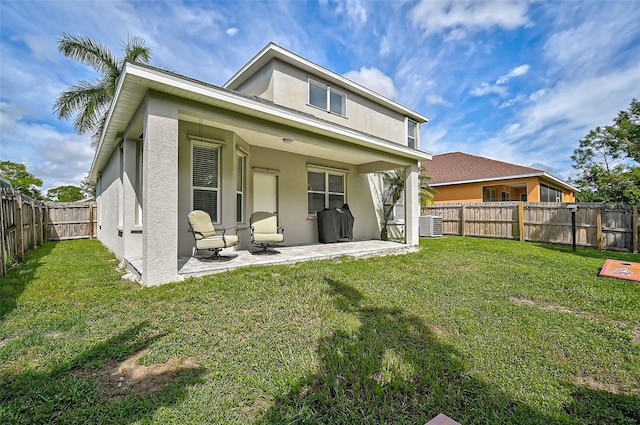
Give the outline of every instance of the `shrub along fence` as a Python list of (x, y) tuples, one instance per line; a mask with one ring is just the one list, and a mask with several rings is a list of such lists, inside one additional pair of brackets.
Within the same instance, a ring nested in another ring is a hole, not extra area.
[(443, 234), (482, 237), (510, 239), (561, 244), (573, 244), (572, 215), (569, 205), (577, 205), (575, 212), (576, 246), (592, 247), (605, 250), (638, 252), (638, 221), (639, 207), (630, 205), (607, 205), (600, 203), (580, 203), (572, 204), (564, 203), (492, 202), (490, 203), (471, 203), (439, 204), (427, 207), (422, 210), (422, 214), (442, 217), (443, 225)]
[(47, 240), (59, 240), (96, 237), (96, 205), (94, 201), (87, 202), (67, 203), (41, 202), (28, 197), (13, 189), (1, 189), (0, 218), (0, 235), (2, 243), (2, 248), (0, 256), (0, 276), (4, 276), (9, 265), (23, 260), (25, 252), (32, 250), (41, 245)]

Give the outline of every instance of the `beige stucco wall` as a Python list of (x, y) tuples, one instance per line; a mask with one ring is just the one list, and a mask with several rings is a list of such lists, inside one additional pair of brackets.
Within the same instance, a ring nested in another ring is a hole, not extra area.
[[(195, 136), (210, 140), (221, 146), (220, 183), (220, 202), (221, 206), (219, 223), (214, 226), (218, 229), (232, 228), (241, 228), (246, 227), (246, 223), (236, 223), (235, 206), (235, 160), (236, 138), (232, 132), (216, 128), (180, 121), (178, 129), (178, 256), (190, 256), (194, 245), (194, 240), (187, 223), (187, 214), (193, 209), (191, 179), (192, 159), (191, 154), (192, 142), (189, 136)], [(247, 149), (246, 143), (237, 143), (240, 147)], [(236, 233), (234, 229), (229, 233)]]
[(120, 172), (122, 153), (120, 149), (115, 149), (109, 161), (99, 177), (96, 187), (96, 193), (98, 217), (97, 234), (98, 239), (119, 259), (123, 259), (123, 239), (120, 230), (121, 222), (122, 188)]
[[(203, 138), (214, 140), (221, 146), (221, 211), (219, 223), (214, 226), (218, 229), (234, 228), (230, 233), (237, 232), (241, 242), (235, 249), (248, 249), (252, 247), (250, 243), (249, 217), (253, 209), (253, 168), (277, 170), (278, 180), (278, 203), (279, 225), (285, 227), (285, 245), (318, 243), (317, 224), (316, 218), (309, 218), (307, 212), (307, 165), (326, 167), (347, 171), (347, 201), (355, 218), (354, 231), (354, 239), (379, 239), (379, 229), (367, 176), (357, 174), (353, 165), (319, 159), (250, 145), (249, 142), (228, 131), (206, 126), (200, 127), (196, 124), (180, 121), (179, 125), (178, 180), (179, 191), (178, 198), (178, 256), (187, 256), (191, 254), (194, 242), (185, 217), (192, 210), (191, 167), (191, 149), (192, 143), (189, 136), (202, 134)], [(235, 154), (239, 147), (246, 153), (246, 197), (244, 217), (245, 223), (236, 223), (235, 199), (236, 193), (236, 173)]]
[(308, 104), (309, 87), (308, 82), (309, 78), (325, 83), (321, 78), (310, 74), (281, 61), (274, 59), (238, 88), (238, 91), (248, 94), (260, 96), (272, 101), (277, 104), (317, 116), (322, 119), (407, 146), (405, 116), (390, 110), (351, 92), (346, 88), (333, 86), (347, 94), (346, 109), (347, 113), (345, 117), (334, 114)]
[(274, 100), (273, 91), (273, 81), (271, 77), (273, 72), (273, 61), (256, 72), (253, 76), (238, 87), (236, 91), (246, 94), (260, 97), (272, 101)]

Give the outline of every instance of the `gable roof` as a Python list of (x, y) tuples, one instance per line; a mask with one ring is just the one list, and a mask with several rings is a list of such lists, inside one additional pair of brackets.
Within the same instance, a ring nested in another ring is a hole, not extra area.
[(369, 89), (346, 78), (308, 60), (272, 42), (270, 42), (248, 62), (229, 79), (222, 87), (226, 89), (236, 90), (240, 86), (270, 61), (275, 58), (316, 76), (319, 76), (328, 82), (340, 87), (344, 88), (363, 97), (408, 117), (420, 123), (424, 123), (428, 122), (429, 118), (398, 103)]
[(169, 94), (176, 97), (208, 105), (304, 130), (314, 134), (329, 135), (334, 138), (382, 152), (418, 161), (431, 159), (431, 154), (411, 148), (359, 131), (321, 119), (316, 116), (278, 105), (255, 96), (251, 96), (204, 82), (145, 64), (126, 62), (118, 82), (115, 95), (107, 115), (107, 120), (99, 141), (89, 173), (90, 180), (95, 181), (99, 172), (104, 168), (116, 147), (120, 143), (121, 137), (148, 90)]
[(577, 192), (577, 188), (546, 171), (469, 154), (460, 152), (453, 152), (433, 156), (431, 161), (426, 164), (426, 172), (431, 178), (429, 185), (434, 187), (457, 184), (531, 177), (545, 177), (561, 186)]

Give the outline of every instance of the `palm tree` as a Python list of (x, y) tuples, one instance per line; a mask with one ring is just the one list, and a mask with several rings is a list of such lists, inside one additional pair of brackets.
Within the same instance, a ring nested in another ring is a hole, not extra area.
[[(405, 171), (403, 168), (381, 173), (383, 181), (382, 202), (382, 217), (381, 240), (388, 240), (388, 225), (392, 215), (395, 206), (400, 199), (405, 189)], [(431, 177), (426, 174), (424, 168), (420, 166), (419, 179), (419, 196), (420, 206), (423, 207), (429, 204), (433, 203), (434, 195), (438, 191), (429, 186), (427, 182)]]
[(87, 37), (76, 36), (64, 33), (62, 38), (58, 42), (58, 49), (61, 53), (70, 58), (90, 66), (101, 74), (101, 78), (91, 82), (82, 81), (61, 93), (55, 103), (53, 108), (59, 119), (68, 119), (73, 117), (73, 126), (79, 134), (92, 134), (93, 146), (97, 145), (106, 121), (106, 116), (114, 97), (118, 81), (126, 61), (149, 63), (151, 56), (150, 48), (146, 46), (143, 39), (136, 37), (127, 40), (123, 48), (124, 56), (118, 59), (107, 47)]

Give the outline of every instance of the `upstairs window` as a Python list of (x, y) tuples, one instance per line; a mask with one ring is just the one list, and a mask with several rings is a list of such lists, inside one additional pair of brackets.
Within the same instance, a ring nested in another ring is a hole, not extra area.
[(342, 116), (346, 116), (346, 94), (334, 88), (322, 83), (309, 79), (309, 104), (332, 113)]
[(418, 140), (417, 135), (418, 123), (410, 119), (407, 119), (407, 146), (414, 149), (418, 149), (418, 143), (417, 145)]

